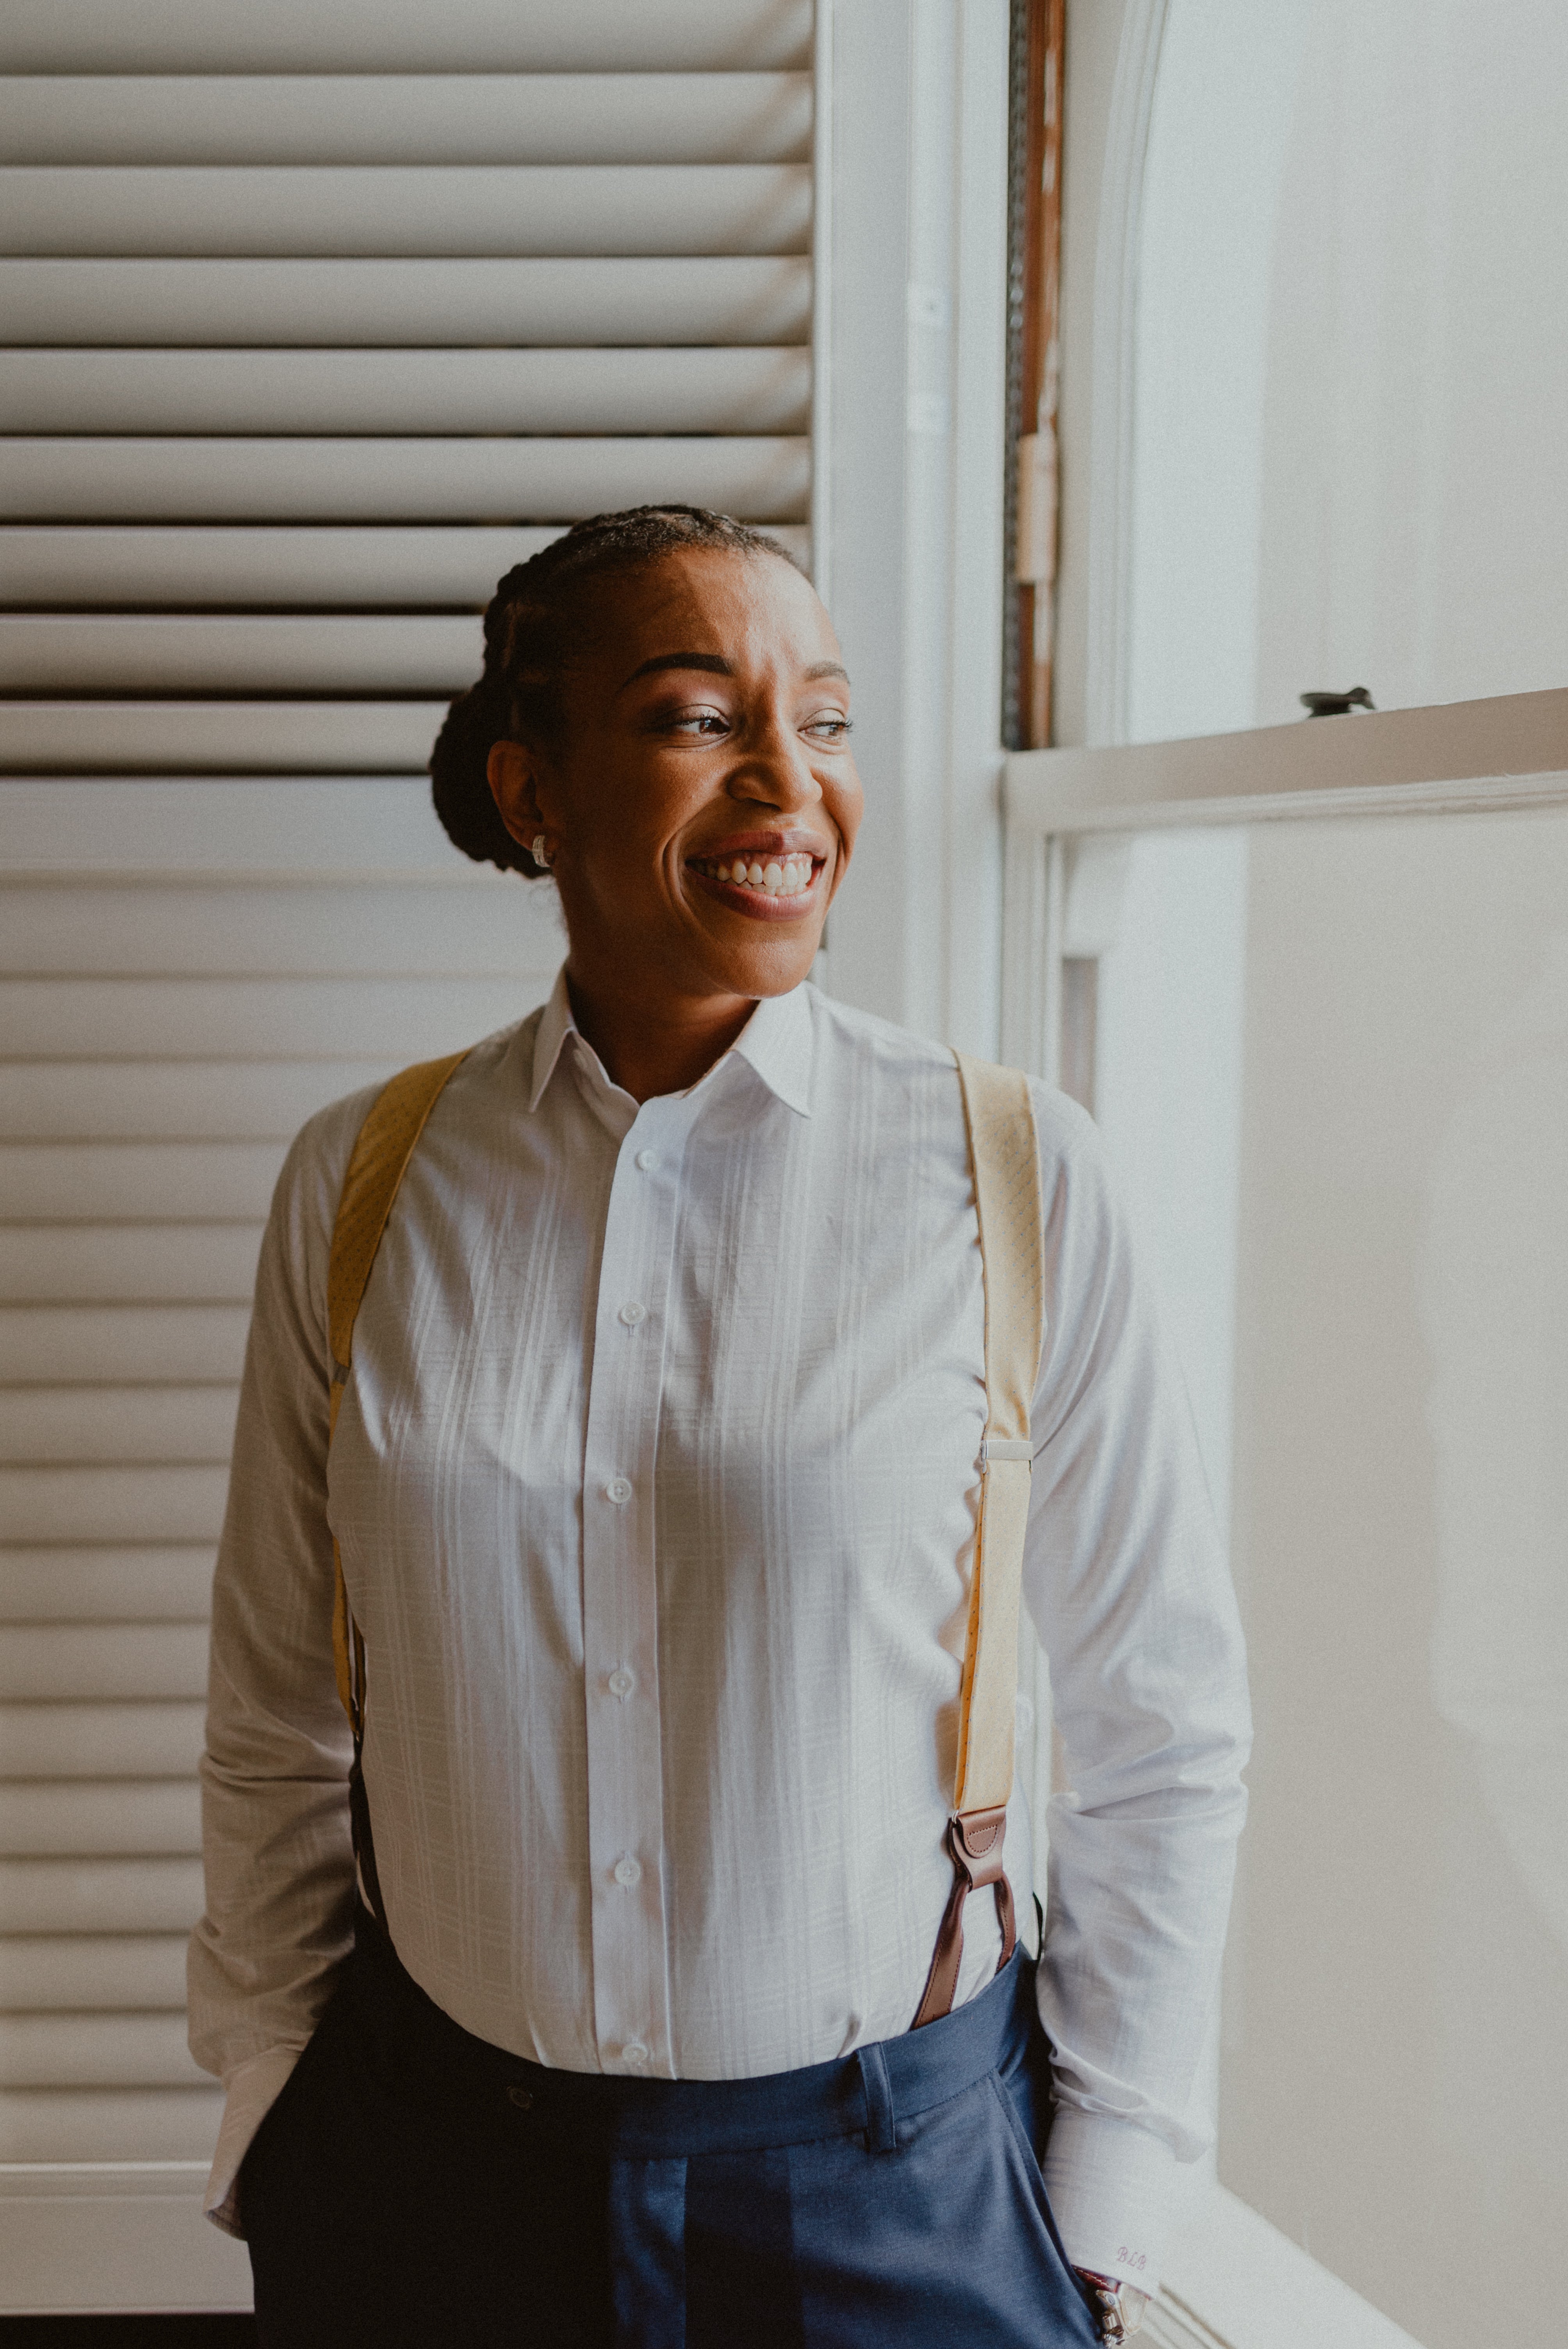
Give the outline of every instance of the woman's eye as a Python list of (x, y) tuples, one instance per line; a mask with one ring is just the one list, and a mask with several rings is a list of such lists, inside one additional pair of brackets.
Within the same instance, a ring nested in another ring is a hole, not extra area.
[(851, 731), (852, 720), (835, 713), (820, 717), (809, 721), (804, 730), (818, 739), (835, 742), (846, 739)]
[(711, 736), (727, 730), (727, 720), (722, 712), (712, 709), (679, 712), (670, 722), (670, 731), (689, 736)]

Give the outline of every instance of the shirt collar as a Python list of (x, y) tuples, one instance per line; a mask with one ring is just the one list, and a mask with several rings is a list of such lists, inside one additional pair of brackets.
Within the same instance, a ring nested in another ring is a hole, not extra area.
[[(744, 1060), (780, 1102), (801, 1116), (810, 1115), (812, 1054), (812, 1025), (807, 990), (803, 984), (781, 997), (760, 999), (737, 1041), (700, 1082), (705, 1084), (731, 1056)], [(592, 1049), (582, 1040), (572, 1011), (563, 965), (558, 974), (536, 1030), (529, 1107), (536, 1112), (569, 1037), (577, 1039), (576, 1050), (588, 1054)]]
[(731, 1049), (735, 1056), (744, 1059), (779, 1101), (801, 1116), (810, 1116), (813, 1037), (810, 1001), (806, 985), (798, 986), (784, 996), (759, 999), (745, 1029)]
[(531, 1113), (536, 1112), (556, 1066), (567, 1036), (577, 1032), (571, 1009), (563, 965), (559, 970), (536, 1031), (529, 1107)]

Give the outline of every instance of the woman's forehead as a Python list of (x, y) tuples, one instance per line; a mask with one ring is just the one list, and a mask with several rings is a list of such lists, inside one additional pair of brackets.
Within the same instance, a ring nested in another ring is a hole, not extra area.
[(837, 658), (838, 646), (830, 618), (810, 582), (786, 558), (769, 553), (684, 548), (613, 583), (614, 649), (626, 675), (648, 657), (682, 650), (696, 650), (733, 657), (748, 654), (796, 659), (802, 667)]

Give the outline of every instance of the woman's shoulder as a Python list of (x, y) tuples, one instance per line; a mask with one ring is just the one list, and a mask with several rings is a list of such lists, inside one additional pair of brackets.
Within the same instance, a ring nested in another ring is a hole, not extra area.
[[(912, 1089), (949, 1100), (954, 1117), (963, 1117), (954, 1053), (948, 1046), (825, 995), (814, 987), (809, 988), (819, 1039), (830, 1064), (836, 1059), (848, 1073), (857, 1061), (896, 1084), (901, 1079)], [(1098, 1167), (1100, 1157), (1099, 1133), (1092, 1118), (1070, 1096), (1039, 1078), (1026, 1077), (1042, 1156), (1047, 1163), (1075, 1159)]]
[[(304, 1123), (290, 1146), (278, 1179), (275, 1206), (294, 1220), (330, 1232), (355, 1143), (374, 1104), (397, 1071), (388, 1070), (370, 1081), (322, 1105)], [(526, 1062), (542, 1008), (484, 1038), (469, 1049), (446, 1092), (455, 1106), (468, 1089), (494, 1080), (509, 1058), (521, 1050)]]

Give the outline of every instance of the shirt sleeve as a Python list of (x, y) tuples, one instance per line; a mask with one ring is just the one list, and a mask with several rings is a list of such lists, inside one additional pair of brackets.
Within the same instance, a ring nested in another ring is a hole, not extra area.
[(352, 1742), (336, 1691), (332, 1642), (335, 1572), (325, 1503), (330, 1360), (325, 1297), (332, 1227), (349, 1152), (373, 1094), (361, 1094), (322, 1113), (296, 1139), (278, 1182), (261, 1253), (213, 1592), (206, 1746), (201, 1767), (206, 1907), (188, 1953), (190, 2044), (196, 2063), (222, 2078), (228, 2095), (205, 2207), (220, 2227), (241, 2232), (234, 2189), (243, 2153), (314, 2031), (352, 1940), (354, 1876), (347, 1787)]
[(1047, 1325), (1033, 1422), (1035, 1457), (1024, 1592), (1046, 1652), (1069, 1786), (1048, 1804), (1047, 1920), (1037, 1980), (1040, 2013), (1052, 2044), (1056, 2112), (1045, 2162), (1046, 2187), (1070, 2260), (1150, 2292), (1158, 2286), (1179, 2163), (1193, 2161), (1212, 2141), (1198, 2073), (1213, 2006), (1246, 1793), (1241, 1782), (1251, 1734), (1242, 1633), (1181, 1371), (1161, 1320), (1147, 1272), (1109, 1184), (1092, 1122), (1043, 1087), (1035, 1099), (1041, 1137)]

